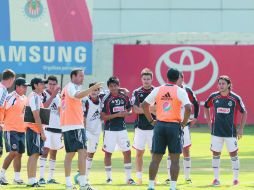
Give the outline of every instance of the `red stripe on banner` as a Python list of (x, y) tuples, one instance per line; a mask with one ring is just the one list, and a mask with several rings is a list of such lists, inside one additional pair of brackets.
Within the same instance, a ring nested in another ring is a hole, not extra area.
[(92, 40), (92, 25), (91, 20), (86, 2), (85, 0), (47, 0), (51, 19), (52, 24), (54, 32), (55, 40), (58, 41), (75, 41), (79, 42), (82, 41), (87, 42), (91, 42)]

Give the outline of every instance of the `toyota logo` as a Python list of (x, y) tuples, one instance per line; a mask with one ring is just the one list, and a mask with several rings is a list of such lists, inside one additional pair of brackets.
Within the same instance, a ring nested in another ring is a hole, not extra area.
[[(157, 79), (160, 84), (164, 84), (166, 83), (162, 77), (161, 72), (161, 68), (164, 63), (169, 68), (175, 68), (181, 71), (186, 72), (190, 72), (190, 78), (188, 83), (185, 83), (192, 88), (196, 77), (195, 74), (196, 71), (201, 70), (208, 66), (208, 65), (212, 64), (213, 71), (210, 80), (202, 87), (198, 89), (193, 89), (195, 93), (196, 94), (200, 94), (206, 91), (213, 86), (213, 85), (217, 79), (218, 75), (218, 66), (216, 61), (214, 57), (208, 52), (200, 48), (187, 46), (183, 46), (185, 47), (180, 47), (174, 48), (168, 51), (161, 56), (157, 61), (155, 70), (156, 76)], [(194, 54), (201, 54), (203, 58), (201, 61), (195, 63)], [(179, 54), (180, 52), (180, 57), (179, 61), (176, 62), (172, 60), (172, 56), (177, 53)], [(184, 61), (187, 57), (191, 63), (187, 65), (184, 65)]]

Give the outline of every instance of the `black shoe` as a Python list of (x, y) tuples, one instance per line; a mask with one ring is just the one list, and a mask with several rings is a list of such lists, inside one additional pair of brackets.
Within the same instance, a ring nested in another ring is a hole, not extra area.
[(166, 179), (168, 180), (165, 180), (165, 183), (169, 185), (171, 180), (170, 179)]
[(44, 178), (40, 178), (38, 183), (41, 184), (46, 184), (46, 182)]
[(43, 186), (42, 186), (37, 182), (31, 185), (29, 184), (28, 183), (26, 187), (45, 187)]
[(112, 179), (108, 178), (106, 181), (107, 184), (112, 184)]
[(47, 184), (61, 184), (55, 180), (55, 179), (51, 179), (47, 181)]

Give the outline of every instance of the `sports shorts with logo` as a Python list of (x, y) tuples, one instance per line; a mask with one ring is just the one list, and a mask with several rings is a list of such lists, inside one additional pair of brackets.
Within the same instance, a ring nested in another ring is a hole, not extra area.
[(63, 131), (64, 143), (67, 154), (69, 152), (77, 152), (79, 150), (83, 149), (87, 149), (86, 138), (86, 132), (84, 128), (80, 129), (77, 129), (64, 132)]
[(119, 148), (120, 151), (125, 152), (130, 150), (131, 149), (130, 144), (130, 139), (129, 141), (127, 130), (115, 131), (111, 131), (105, 130), (104, 133), (103, 147), (103, 151), (110, 153), (113, 153), (116, 149), (116, 147)]
[(49, 128), (45, 128), (44, 132), (46, 137), (46, 140), (44, 144), (44, 147), (48, 148), (52, 150), (58, 150), (62, 148), (63, 148), (62, 140), (62, 136), (61, 129)]
[(41, 138), (40, 134), (33, 131), (32, 129), (28, 128), (27, 127), (26, 136), (27, 153), (28, 156), (34, 155), (32, 154), (37, 154), (41, 155), (43, 154), (43, 150), (44, 142)]
[(221, 137), (212, 135), (211, 138), (211, 150), (217, 152), (221, 152), (223, 148), (224, 142), (225, 142), (228, 152), (234, 152), (238, 150), (237, 139), (236, 137)]
[(143, 130), (139, 128), (135, 128), (135, 132), (133, 148), (137, 149), (138, 150), (145, 150), (145, 147), (147, 144), (150, 151), (152, 148), (152, 142), (153, 134), (153, 130)]
[(6, 152), (16, 151), (21, 154), (23, 154), (25, 151), (25, 133), (23, 132), (9, 131), (5, 131), (4, 134), (5, 144)]
[(191, 145), (191, 141), (190, 130), (189, 125), (188, 125), (184, 127), (183, 132), (184, 133), (183, 138), (183, 146), (184, 148), (192, 146)]
[(100, 138), (100, 133), (98, 134), (94, 134), (90, 132), (87, 130), (86, 130), (87, 146), (87, 152), (91, 153), (95, 153), (97, 150)]
[(166, 148), (168, 148), (169, 153), (182, 153), (182, 146), (183, 140), (182, 135), (182, 130), (180, 124), (180, 123), (171, 122), (167, 122), (157, 121), (157, 123), (154, 128), (153, 142), (152, 145), (152, 153), (161, 154), (165, 154)]

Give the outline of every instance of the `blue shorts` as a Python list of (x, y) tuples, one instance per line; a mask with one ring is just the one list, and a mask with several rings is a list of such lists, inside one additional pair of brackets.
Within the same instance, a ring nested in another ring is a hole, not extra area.
[(9, 131), (5, 131), (4, 134), (5, 144), (6, 152), (16, 151), (21, 154), (23, 154), (25, 151), (25, 133), (23, 132)]
[(170, 122), (165, 122), (157, 121), (157, 123), (154, 128), (154, 132), (152, 146), (152, 153), (159, 154), (165, 154), (166, 148), (168, 148), (169, 153), (180, 154), (182, 153), (183, 141), (183, 133), (181, 128), (180, 123)]
[(79, 150), (83, 149), (87, 149), (86, 130), (82, 128), (83, 129), (79, 129), (63, 132), (63, 133), (65, 148), (67, 153), (72, 152), (77, 152)]
[(43, 154), (43, 150), (44, 142), (41, 138), (40, 134), (37, 133), (32, 130), (33, 129), (28, 128), (26, 134), (26, 139), (27, 151), (27, 155), (30, 156), (34, 154), (38, 154), (41, 155)]

